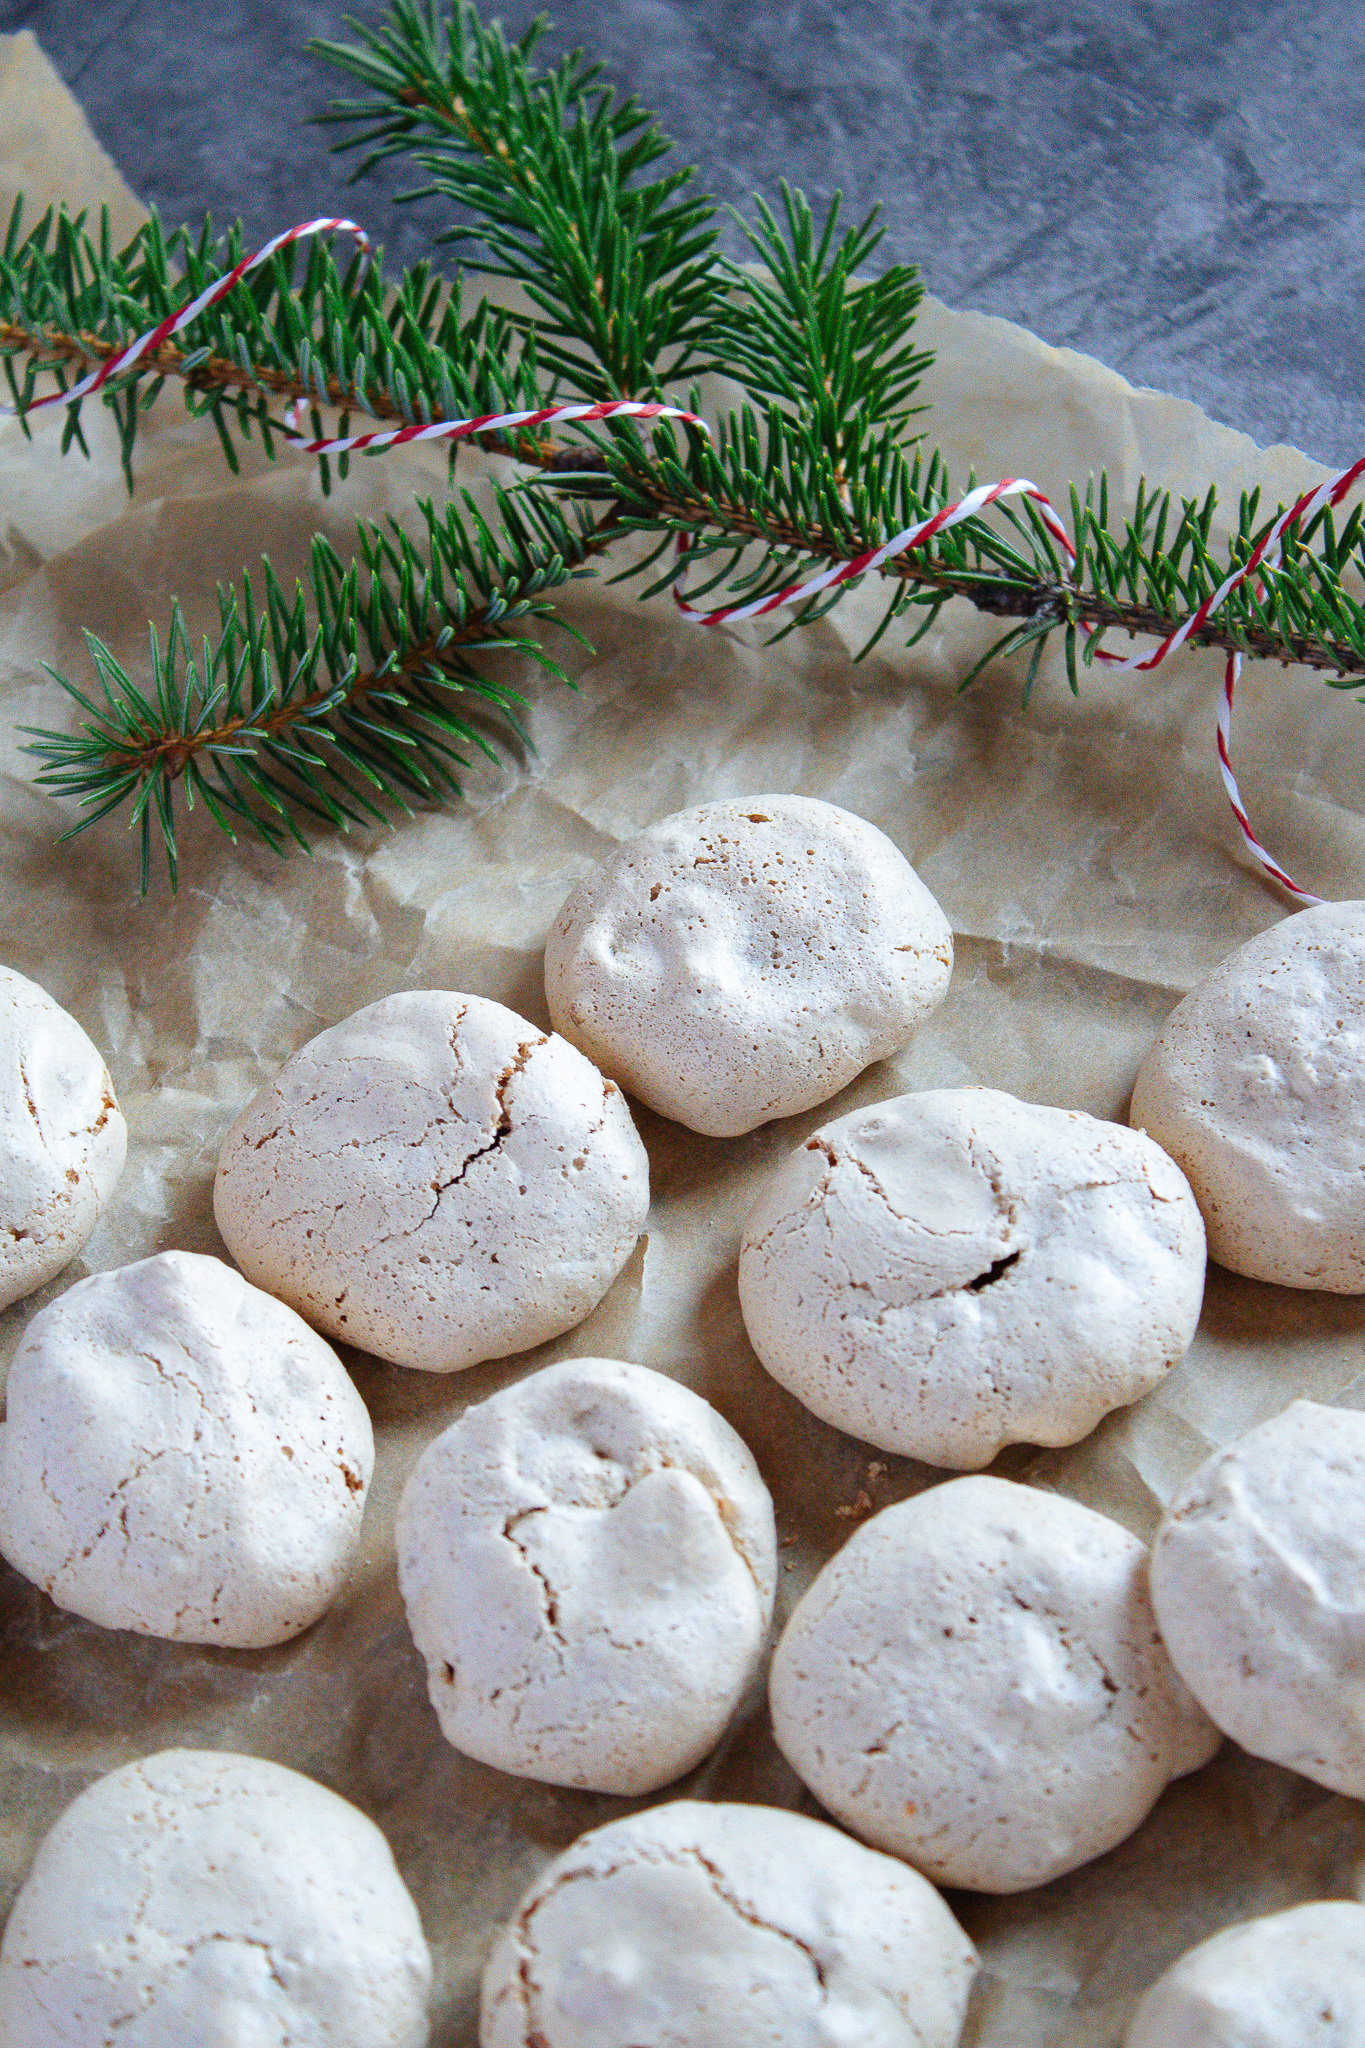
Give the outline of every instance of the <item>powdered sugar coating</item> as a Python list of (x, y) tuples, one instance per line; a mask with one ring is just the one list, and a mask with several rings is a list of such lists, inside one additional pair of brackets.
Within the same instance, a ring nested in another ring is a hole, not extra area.
[(1078, 1113), (1024, 1103), (996, 1090), (973, 1088), (911, 1094), (851, 1113), (816, 1132), (774, 1176), (747, 1220), (740, 1252), (739, 1291), (749, 1337), (767, 1370), (821, 1418), (877, 1446), (961, 1470), (988, 1464), (1005, 1443), (1073, 1444), (1105, 1415), (1157, 1385), (1193, 1338), (1202, 1299), (1206, 1247), (1198, 1208), (1179, 1168), (1145, 1135)]
[(1186, 1172), (1205, 1217), (1210, 1256), (1237, 1273), (1285, 1285), (1348, 1293), (1365, 1292), (1365, 1176), (1361, 1170), (1361, 1132), (1365, 1124), (1365, 902), (1354, 900), (1301, 911), (1254, 938), (1223, 962), (1169, 1017), (1138, 1074), (1129, 1120), (1150, 1132)]
[(1204, 1461), (1173, 1497), (1154, 1542), (1151, 1577), (1154, 1606), (1167, 1645), (1182, 1675), (1222, 1729), (1253, 1754), (1267, 1757), (1353, 1798), (1365, 1795), (1365, 1414), (1299, 1401)]
[(665, 818), (626, 842), (572, 893), (551, 930), (546, 949), (546, 992), (553, 1024), (643, 1103), (707, 1136), (733, 1136), (828, 1100), (870, 1063), (898, 1051), (946, 994), (952, 963), (952, 930), (937, 903), (891, 840), (865, 820), (826, 802), (800, 796), (768, 795), (712, 803)]
[(940, 1883), (1003, 1894), (1046, 1882), (1113, 1848), (1138, 1826), (1170, 1779), (1204, 1763), (1218, 1746), (1217, 1732), (1185, 1690), (1161, 1643), (1147, 1592), (1147, 1548), (1117, 1524), (1070, 1500), (1001, 1479), (976, 1476), (948, 1482), (877, 1514), (828, 1564), (793, 1613), (773, 1658), (770, 1691), (776, 1740), (821, 1804), (872, 1846), (898, 1854)]
[(294, 1313), (214, 1258), (170, 1251), (126, 1268), (86, 1278), (33, 1318), (10, 1368), (7, 1421), (0, 1428), (0, 1552), (59, 1605), (108, 1627), (184, 1641), (255, 1648), (284, 1641), (315, 1622), (337, 1596), (359, 1541), (365, 1496), (375, 1458), (366, 1407), (333, 1350)]
[(15, 971), (0, 967), (0, 1310), (46, 1283), (76, 1256), (91, 1235), (122, 1171), (126, 1152), (126, 1127), (103, 1059), (82, 1028), (44, 990)]
[(305, 1044), (248, 1106), (223, 1142), (215, 1185), (215, 1215), (228, 1247), (250, 1279), (292, 1305), (318, 1329), (403, 1365), (448, 1372), (536, 1345), (581, 1321), (600, 1300), (634, 1246), (648, 1206), (648, 1162), (621, 1095), (575, 1048), (492, 1001), (456, 992), (418, 991), (383, 998)]
[(382, 1834), (356, 1807), (303, 1776), (273, 1763), (229, 1753), (176, 1750), (152, 1755), (100, 1778), (70, 1805), (45, 1838), (14, 1904), (0, 1952), (0, 2048), (178, 2048), (288, 2043), (290, 2048), (425, 2048), (431, 1964), (418, 1916)]
[(1358, 2048), (1365, 2039), (1365, 1905), (1334, 1900), (1305, 1904), (1226, 1929), (1184, 1954), (1146, 1993), (1126, 2034), (1126, 2048)]
[(485, 1974), (480, 2039), (483, 2048), (790, 2048), (956, 2048), (976, 1962), (974, 1948), (937, 1894), (919, 1875), (818, 1822), (775, 1808), (679, 1801), (628, 1817), (587, 1834), (553, 1862), (527, 1894), (494, 1950)]
[(638, 1794), (669, 1783), (710, 1753), (757, 1673), (773, 1609), (776, 1541), (771, 1500), (747, 1446), (708, 1403), (679, 1383), (637, 1365), (585, 1357), (554, 1364), (472, 1408), (426, 1450), (405, 1488), (396, 1531), (400, 1581), (415, 1641), (427, 1660), (429, 1691), (444, 1734), (459, 1750), (509, 1772), (593, 1790)]

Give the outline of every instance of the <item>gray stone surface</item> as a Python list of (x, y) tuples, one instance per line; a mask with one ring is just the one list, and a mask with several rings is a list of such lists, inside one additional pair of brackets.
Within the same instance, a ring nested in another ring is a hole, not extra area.
[[(1264, 441), (1289, 438), (1324, 460), (1347, 462), (1365, 449), (1361, 169), (1365, 154), (1365, 7), (1351, 0), (983, 0), (841, 0), (553, 0), (557, 44), (582, 43), (605, 60), (611, 77), (654, 107), (714, 193), (742, 207), (754, 188), (773, 196), (782, 174), (821, 201), (840, 186), (853, 213), (885, 203), (886, 258), (919, 262), (931, 288), (951, 304), (999, 313), (1108, 361), (1135, 381), (1177, 391)], [(31, 27), (66, 77), (134, 187), (170, 218), (241, 215), (257, 238), (314, 210), (336, 209), (345, 173), (307, 118), (341, 82), (304, 53), (309, 35), (342, 33), (340, 0), (225, 0), (213, 7), (158, 0), (0, 0), (0, 27)], [(445, 216), (439, 206), (395, 207), (405, 176), (394, 170), (347, 200), (405, 260), (427, 252)], [(519, 32), (532, 10), (517, 0), (502, 11)]]

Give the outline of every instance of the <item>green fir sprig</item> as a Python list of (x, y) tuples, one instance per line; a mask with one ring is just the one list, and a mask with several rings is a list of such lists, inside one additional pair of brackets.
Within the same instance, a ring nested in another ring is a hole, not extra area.
[(696, 172), (677, 166), (652, 179), (643, 175), (674, 148), (633, 100), (618, 105), (596, 66), (574, 53), (549, 70), (538, 70), (533, 57), (548, 25), (539, 19), (516, 44), (480, 21), (467, 0), (445, 18), (434, 0), (398, 0), (387, 22), (375, 31), (356, 27), (360, 43), (315, 42), (313, 49), (361, 81), (369, 97), (337, 103), (324, 119), (360, 130), (338, 147), (366, 151), (356, 177), (395, 153), (411, 156), (425, 180), (402, 198), (443, 197), (473, 217), (452, 225), (439, 240), (476, 245), (478, 268), (517, 281), (538, 310), (533, 324), (541, 360), (571, 390), (594, 399), (639, 396), (685, 373), (705, 348), (721, 285), (715, 271), (715, 205), (687, 190)]
[[(351, 254), (343, 270), (332, 247), (317, 241), (281, 250), (178, 334), (107, 385), (100, 395), (117, 420), (128, 487), (138, 424), (170, 380), (179, 386), (189, 413), (212, 419), (231, 469), (238, 469), (237, 443), (259, 432), (268, 456), (285, 430), (278, 414), (300, 398), (315, 409), (340, 409), (338, 434), (350, 432), (354, 413), (395, 426), (537, 408), (544, 388), (532, 341), (516, 334), (508, 315), (482, 301), (462, 320), (458, 290), (420, 263), (388, 289), (380, 259)], [(45, 370), (64, 392), (96, 365), (226, 276), (245, 253), (239, 226), (217, 241), (207, 220), (196, 237), (187, 227), (167, 236), (154, 214), (124, 250), (112, 249), (107, 209), (93, 238), (84, 219), (51, 207), (25, 235), (22, 196), (12, 209), (0, 262), (0, 354), (12, 403), (24, 414)], [(74, 442), (86, 453), (79, 399), (66, 409), (62, 452)], [(540, 444), (500, 438), (492, 445), (535, 458)]]
[(841, 200), (837, 193), (823, 224), (817, 222), (805, 198), (782, 182), (782, 222), (757, 198), (758, 227), (739, 222), (763, 270), (757, 273), (728, 260), (723, 264), (728, 284), (712, 315), (710, 345), (718, 366), (740, 382), (759, 407), (779, 409), (786, 423), (810, 433), (838, 463), (856, 459), (855, 447), (873, 435), (900, 438), (915, 409), (909, 403), (933, 357), (917, 346), (912, 326), (924, 294), (915, 268), (898, 265), (867, 281), (858, 277), (885, 235), (872, 214), (857, 228), (837, 236)]
[(340, 828), (383, 824), (416, 802), (457, 795), (473, 749), (497, 760), (495, 741), (506, 732), (528, 745), (518, 713), (525, 698), (498, 670), (508, 656), (525, 655), (562, 682), (570, 679), (527, 626), (555, 615), (548, 594), (580, 571), (599, 541), (587, 517), (569, 518), (556, 504), (499, 494), (496, 531), (466, 495), (463, 512), (420, 501), (426, 532), (420, 545), (398, 527), (359, 523), (359, 558), (346, 565), (322, 535), (313, 539), (308, 583), (287, 594), (267, 560), (258, 587), (249, 575), (218, 591), (219, 630), (195, 647), (176, 603), (163, 652), (152, 626), (149, 683), (139, 685), (92, 632), (86, 638), (102, 693), (97, 701), (49, 669), (88, 716), (76, 732), (35, 731), (29, 750), (47, 764), (35, 779), (77, 799), (87, 812), (66, 838), (123, 804), (140, 832), (141, 890), (148, 889), (154, 836), (161, 839), (173, 889), (178, 877), (176, 791), (191, 811), (198, 802), (234, 843), (244, 831), (283, 853), (292, 843), (309, 850), (305, 820)]
[[(1033, 646), (1025, 702), (1052, 633), (1062, 631), (1072, 690), (1106, 631), (1166, 637), (1245, 562), (1280, 512), (1263, 517), (1259, 491), (1241, 495), (1236, 531), (1221, 553), (1210, 543), (1217, 494), (1179, 501), (1140, 482), (1134, 512), (1114, 529), (1107, 480), (1101, 476), (1069, 496), (1077, 560), (1070, 566), (1032, 503), (998, 503), (993, 518), (971, 517), (888, 561), (875, 573), (892, 586), (881, 622), (856, 659), (870, 651), (893, 620), (911, 609), (923, 614), (908, 645), (927, 634), (950, 598), (964, 598), (983, 612), (1017, 621), (960, 682), (965, 691), (992, 662)], [(648, 458), (619, 438), (611, 449), (599, 444), (600, 475), (580, 474), (572, 486), (583, 495), (614, 500), (622, 527), (662, 538), (685, 535), (692, 564), (719, 560), (709, 575), (692, 570), (692, 595), (723, 592), (714, 602), (764, 597), (825, 564), (854, 561), (888, 535), (920, 523), (970, 491), (976, 477), (953, 483), (937, 450), (928, 456), (878, 436), (863, 465), (843, 485), (825, 450), (813, 453), (771, 413), (764, 423), (747, 408), (721, 422), (715, 439), (669, 452), (658, 435)], [(1239, 585), (1189, 643), (1319, 669), (1333, 687), (1359, 689), (1365, 676), (1365, 607), (1359, 598), (1365, 566), (1361, 513), (1356, 508), (1339, 529), (1327, 509), (1300, 532), (1286, 532), (1281, 565), (1259, 591), (1254, 580)], [(812, 597), (771, 638), (826, 615), (862, 578)], [(671, 565), (642, 596), (675, 581)]]
[[(101, 392), (117, 421), (130, 485), (137, 422), (169, 381), (216, 424), (228, 460), (254, 431), (274, 454), (286, 405), (306, 401), (316, 430), (346, 434), (355, 415), (403, 424), (543, 408), (563, 398), (657, 397), (681, 379), (719, 370), (740, 385), (741, 402), (706, 433), (663, 421), (481, 436), (485, 451), (519, 465), (495, 490), (495, 526), (465, 492), (422, 509), (423, 541), (363, 524), (351, 563), (317, 539), (308, 586), (287, 594), (270, 567), (219, 595), (219, 635), (192, 649), (178, 604), (141, 684), (92, 636), (98, 699), (57, 678), (86, 714), (77, 731), (32, 733), (42, 781), (81, 807), (73, 832), (122, 807), (139, 830), (144, 892), (158, 839), (176, 882), (179, 792), (223, 829), (287, 851), (320, 822), (346, 830), (454, 793), (472, 750), (526, 742), (504, 657), (527, 654), (560, 678), (530, 625), (558, 615), (554, 593), (625, 541), (642, 598), (669, 587), (685, 562), (690, 596), (718, 605), (767, 596), (827, 566), (853, 562), (970, 489), (912, 435), (917, 386), (930, 360), (913, 334), (921, 283), (905, 265), (863, 278), (881, 236), (873, 219), (841, 232), (836, 201), (822, 221), (788, 188), (744, 230), (762, 269), (745, 268), (719, 253), (715, 211), (646, 112), (614, 95), (579, 54), (540, 68), (541, 22), (512, 44), (467, 1), (398, 0), (384, 25), (316, 48), (360, 83), (363, 94), (330, 109), (366, 169), (392, 155), (410, 156), (422, 181), (405, 197), (440, 195), (460, 210), (444, 239), (463, 241), (473, 266), (516, 283), (529, 310), (472, 309), (423, 263), (387, 286), (379, 263), (318, 248), (276, 256), (166, 347)], [(887, 601), (863, 654), (900, 620), (912, 645), (956, 598), (1002, 620), (1003, 633), (962, 684), (1005, 655), (1026, 655), (1025, 700), (1056, 633), (1074, 691), (1104, 632), (1166, 636), (1247, 559), (1275, 516), (1245, 494), (1230, 542), (1214, 547), (1215, 494), (1180, 502), (1143, 484), (1125, 513), (1101, 476), (1070, 497), (1074, 566), (1028, 500), (964, 521), (879, 567)], [(21, 412), (48, 371), (61, 389), (227, 270), (242, 253), (239, 231), (165, 234), (153, 219), (124, 251), (58, 210), (24, 236), (17, 209), (0, 260), (0, 358)], [(1365, 676), (1365, 543), (1359, 511), (1286, 534), (1280, 566), (1232, 592), (1192, 642), (1315, 668), (1335, 687), (1359, 689)], [(825, 589), (778, 623), (774, 638), (829, 613), (863, 578)], [(83, 445), (79, 404), (71, 405), (62, 446)]]

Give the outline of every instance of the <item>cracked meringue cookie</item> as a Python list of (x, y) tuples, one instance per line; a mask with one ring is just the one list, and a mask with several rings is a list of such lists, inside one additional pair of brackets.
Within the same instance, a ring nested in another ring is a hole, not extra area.
[(1207, 1459), (1173, 1496), (1153, 1545), (1151, 1595), (1162, 1635), (1181, 1675), (1223, 1731), (1254, 1755), (1270, 1759), (1350, 1797), (1365, 1798), (1365, 1669), (1360, 1652), (1365, 1623), (1365, 1414), (1299, 1401)]
[(123, 1169), (127, 1131), (102, 1057), (80, 1026), (43, 989), (11, 969), (0, 968), (0, 1310), (53, 1279), (87, 1243)]
[(1171, 1013), (1142, 1066), (1133, 1090), (1129, 1121), (1147, 1130), (1184, 1169), (1204, 1215), (1211, 1258), (1237, 1273), (1282, 1285), (1344, 1293), (1365, 1293), (1365, 1188), (1360, 1134), (1365, 1121), (1365, 900), (1305, 909), (1258, 935), (1229, 957)]
[(595, 1791), (640, 1795), (676, 1780), (713, 1749), (758, 1673), (773, 1608), (777, 1549), (772, 1504), (753, 1457), (739, 1436), (704, 1399), (673, 1380), (636, 1364), (578, 1357), (550, 1366), (470, 1409), (426, 1450), (404, 1489), (396, 1535), (400, 1583), (414, 1640), (427, 1661), (430, 1696), (445, 1737), (466, 1755), (513, 1774)]
[(736, 2048), (736, 2044), (780, 2044), (780, 2048), (956, 2048), (977, 1963), (975, 1949), (931, 1885), (903, 1865), (867, 1849), (825, 1824), (773, 1807), (679, 1801), (595, 1829), (552, 1862), (526, 1896), (495, 1947), (483, 1980), (480, 2048)]
[(431, 1962), (417, 1913), (379, 1828), (349, 1802), (289, 1768), (232, 1753), (171, 1750), (131, 1763), (97, 1780), (70, 1805), (45, 1838), (16, 1900), (0, 1948), (0, 2048), (189, 2048), (233, 2048), (289, 2042), (300, 2048), (427, 2048)]
[(749, 1339), (768, 1372), (822, 1419), (876, 1446), (956, 1470), (984, 1466), (1009, 1442), (1071, 1445), (1090, 1433), (1102, 1416), (1150, 1391), (1185, 1353), (1199, 1319), (1205, 1268), (1205, 1235), (1194, 1196), (1178, 1167), (1144, 1134), (1082, 1114), (1022, 1102), (993, 1089), (930, 1090), (889, 1100), (827, 1124), (794, 1153), (771, 1181), (745, 1223), (738, 1289)]
[(1125, 2048), (1358, 2048), (1365, 2039), (1365, 1905), (1335, 1900), (1305, 1904), (1226, 1929), (1183, 1955), (1146, 1993), (1125, 2036)]
[(80, 1281), (32, 1319), (9, 1370), (6, 1422), (0, 1428), (0, 1554), (62, 1607), (104, 1626), (179, 1641), (253, 1649), (288, 1640), (320, 1618), (340, 1591), (357, 1546), (375, 1451), (368, 1412), (338, 1357), (300, 1317), (215, 1258), (174, 1251)]
[(442, 991), (418, 991), (382, 998), (306, 1043), (248, 1105), (221, 1148), (214, 1193), (215, 1214), (224, 1240), (249, 1279), (297, 1309), (315, 1328), (394, 1363), (444, 1373), (530, 1348), (576, 1325), (597, 1305), (633, 1249), (648, 1208), (648, 1160), (620, 1093), (576, 1048), (489, 999)]
[(827, 1101), (868, 1065), (899, 1051), (946, 994), (953, 958), (951, 927), (939, 906), (894, 843), (872, 824), (831, 804), (801, 796), (771, 795), (715, 802), (665, 818), (626, 842), (571, 894), (549, 935), (545, 959), (546, 995), (554, 1025), (647, 1106), (706, 1136), (735, 1136)]
[(990, 1476), (952, 1480), (875, 1515), (825, 1567), (790, 1618), (772, 1663), (770, 1696), (777, 1743), (805, 1784), (832, 1814), (873, 1846), (899, 1855), (942, 1885), (1007, 1894), (1047, 1882), (1114, 1848), (1137, 1828), (1169, 1781), (1204, 1764), (1219, 1746), (1219, 1734), (1186, 1690), (1160, 1640), (1147, 1591), (1147, 1547), (1111, 1520), (1068, 1499)]

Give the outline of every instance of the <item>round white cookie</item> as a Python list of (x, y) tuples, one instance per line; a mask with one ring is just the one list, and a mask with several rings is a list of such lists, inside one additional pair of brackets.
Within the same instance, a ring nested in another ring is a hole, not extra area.
[(524, 1899), (493, 1951), (484, 1979), (480, 2042), (489, 2048), (735, 2048), (774, 2044), (791, 2048), (956, 2048), (976, 1962), (975, 1950), (936, 1892), (917, 1874), (822, 1824), (780, 1809), (680, 1801), (628, 1817), (587, 1834), (550, 1865)]
[(792, 1615), (773, 1660), (770, 1691), (776, 1740), (819, 1801), (865, 1841), (903, 1857), (940, 1883), (1003, 1894), (1044, 1883), (1109, 1850), (1134, 1832), (1170, 1779), (1204, 1763), (1218, 1746), (1217, 1732), (1186, 1692), (1160, 1641), (1147, 1592), (1147, 1549), (1119, 1525), (1071, 1500), (997, 1478), (955, 1479), (878, 1514), (826, 1566)]
[(1007, 1442), (1069, 1445), (1089, 1433), (1104, 1414), (1149, 1392), (1184, 1353), (1194, 1334), (1202, 1298), (1206, 1242), (1196, 1202), (1178, 1167), (1145, 1135), (1078, 1113), (1024, 1103), (996, 1090), (973, 1088), (909, 1094), (845, 1116), (819, 1130), (779, 1169), (747, 1219), (740, 1252), (739, 1292), (749, 1338), (767, 1370), (821, 1418), (879, 1447), (959, 1470), (986, 1465)]
[(124, 1166), (127, 1130), (102, 1057), (80, 1026), (38, 986), (13, 970), (0, 967), (0, 1310), (40, 1287), (62, 1270), (90, 1238)]
[(549, 934), (545, 963), (547, 997), (553, 1024), (647, 1106), (707, 1136), (734, 1136), (828, 1100), (869, 1064), (897, 1052), (945, 996), (952, 966), (952, 931), (940, 907), (891, 840), (870, 823), (831, 804), (800, 796), (770, 795), (712, 803), (665, 818), (625, 843), (572, 893)]
[(371, 1423), (362, 1400), (334, 1352), (292, 1310), (258, 1290), (217, 1259), (176, 1251), (82, 1280), (32, 1319), (9, 1370), (7, 1421), (0, 1428), (0, 1552), (60, 1606), (106, 1626), (188, 1642), (255, 1648), (287, 1640), (314, 1622), (336, 1598), (356, 1548), (374, 1457)]
[(427, 1449), (407, 1483), (396, 1527), (400, 1582), (414, 1638), (427, 1661), (430, 1695), (445, 1735), (460, 1751), (506, 1771), (579, 1788), (638, 1795), (668, 1783), (696, 1765), (716, 1744), (758, 1670), (773, 1609), (776, 1543), (772, 1503), (751, 1453), (721, 1416), (689, 1388), (638, 1365), (581, 1357), (552, 1365), (472, 1408)]
[(1154, 1542), (1151, 1574), (1152, 1596), (1160, 1628), (1178, 1669), (1219, 1726), (1244, 1748), (1355, 1798), (1365, 1798), (1365, 1517), (1365, 1414), (1300, 1401), (1206, 1460), (1174, 1495)]
[(353, 1805), (305, 1777), (276, 1764), (230, 1753), (171, 1750), (128, 1765), (96, 1781), (69, 1806), (45, 1838), (13, 1907), (0, 1950), (0, 2048), (258, 2048), (425, 2048), (431, 1964), (418, 1916), (381, 1832)]
[(302, 1047), (247, 1107), (222, 1144), (215, 1187), (215, 1212), (224, 1240), (250, 1279), (293, 1306), (319, 1329), (395, 1363), (446, 1372), (532, 1347), (580, 1322), (597, 1304), (632, 1251), (648, 1207), (648, 1161), (621, 1094), (571, 1045), (490, 1000), (440, 990), (392, 995), (359, 1011)]
[(1306, 1904), (1227, 1929), (1187, 1952), (1145, 1993), (1126, 2035), (1126, 2048), (1360, 2048), (1365, 2041), (1365, 1906), (1347, 1900)]
[(1365, 1176), (1361, 1170), (1360, 1132), (1365, 1121), (1365, 902), (1355, 900), (1301, 911), (1257, 936), (1230, 956), (1172, 1012), (1141, 1068), (1133, 1092), (1129, 1121), (1145, 1129), (1175, 1158), (1189, 1178), (1204, 1215), (1211, 1257), (1238, 1273), (1279, 1284), (1347, 1293), (1365, 1292)]

